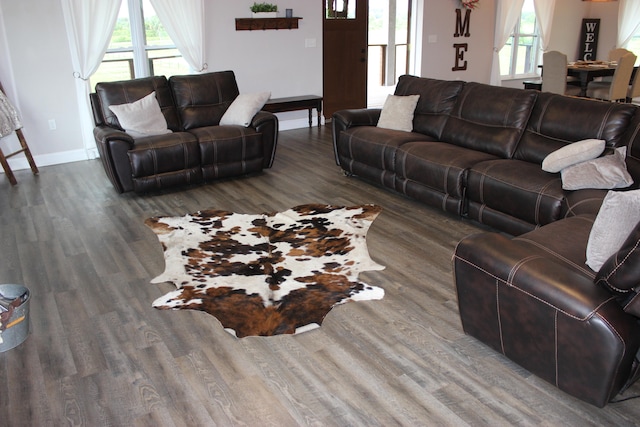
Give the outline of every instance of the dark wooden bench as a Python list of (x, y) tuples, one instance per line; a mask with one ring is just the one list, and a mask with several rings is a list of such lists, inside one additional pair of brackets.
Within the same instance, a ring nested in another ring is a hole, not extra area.
[(300, 110), (307, 109), (309, 117), (309, 127), (312, 127), (312, 110), (314, 107), (317, 111), (318, 121), (318, 126), (320, 126), (321, 122), (322, 100), (324, 99), (320, 96), (312, 95), (304, 95), (298, 96), (269, 99), (263, 107), (262, 110), (274, 113)]

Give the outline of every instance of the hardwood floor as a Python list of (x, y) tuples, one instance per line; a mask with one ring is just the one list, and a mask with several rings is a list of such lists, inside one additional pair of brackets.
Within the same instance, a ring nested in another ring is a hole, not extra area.
[[(475, 224), (418, 203), (355, 178), (344, 177), (334, 162), (329, 127), (282, 131), (274, 167), (262, 174), (152, 195), (115, 194), (97, 160), (41, 168), (40, 176), (34, 178), (28, 170), (15, 172), (19, 184), (12, 188), (5, 176), (0, 176), (0, 283), (22, 283), (32, 291), (30, 306), (31, 333), (23, 344), (0, 355), (0, 426), (218, 426), (234, 425), (313, 426), (526, 425), (620, 425), (640, 423), (638, 399), (614, 404), (600, 409), (574, 399), (532, 375), (474, 339), (462, 334), (451, 270), (452, 249), (463, 236), (483, 230)], [(367, 234), (371, 258), (386, 266), (386, 270), (362, 273), (361, 280), (385, 288), (384, 300), (350, 303), (332, 309), (321, 328), (295, 336), (233, 338), (214, 317), (201, 312), (155, 310), (151, 301), (172, 289), (173, 285), (148, 283), (165, 268), (161, 248), (156, 237), (142, 222), (155, 215), (180, 215), (209, 207), (249, 213), (280, 210), (310, 202), (341, 204), (377, 203), (384, 209)], [(624, 396), (640, 394), (637, 384)]]

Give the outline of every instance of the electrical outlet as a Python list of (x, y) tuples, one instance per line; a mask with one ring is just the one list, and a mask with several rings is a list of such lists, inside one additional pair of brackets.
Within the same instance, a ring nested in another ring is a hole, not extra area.
[(48, 120), (49, 129), (52, 130), (56, 130), (57, 128), (56, 122), (55, 119), (52, 119)]
[(310, 39), (305, 39), (305, 47), (308, 48), (315, 48), (316, 46), (316, 39), (314, 38), (308, 38)]

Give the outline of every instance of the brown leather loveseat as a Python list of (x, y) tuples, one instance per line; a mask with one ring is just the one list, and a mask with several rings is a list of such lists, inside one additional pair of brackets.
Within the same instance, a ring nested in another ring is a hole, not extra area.
[(543, 159), (558, 149), (586, 139), (605, 140), (605, 156), (611, 156), (615, 149), (626, 146), (626, 169), (636, 183), (617, 192), (636, 197), (640, 176), (640, 108), (634, 105), (610, 103), (518, 89), (491, 86), (478, 83), (401, 76), (395, 95), (420, 95), (414, 112), (412, 132), (376, 126), (382, 109), (342, 110), (333, 115), (333, 134), (336, 162), (348, 175), (355, 175), (450, 213), (483, 223), (501, 232), (486, 232), (466, 237), (458, 245), (453, 256), (453, 271), (463, 330), (567, 393), (601, 407), (636, 379), (639, 364), (636, 355), (640, 347), (640, 297), (636, 298), (636, 289), (640, 289), (640, 226), (637, 219), (612, 218), (632, 230), (622, 247), (597, 272), (586, 265), (590, 235), (608, 191), (600, 189), (563, 190), (563, 175), (542, 170)]
[[(134, 191), (139, 193), (159, 190), (167, 187), (201, 183), (219, 179), (257, 172), (271, 167), (275, 154), (278, 132), (278, 121), (276, 115), (261, 110), (255, 115), (248, 126), (238, 125), (220, 125), (220, 120), (239, 93), (234, 73), (230, 71), (201, 74), (166, 77), (160, 76), (116, 82), (98, 83), (91, 97), (95, 124), (94, 135), (103, 166), (115, 189), (120, 193)], [(161, 111), (171, 132), (149, 136), (135, 137), (125, 132), (114, 112), (108, 107), (128, 104), (140, 100), (154, 91)]]

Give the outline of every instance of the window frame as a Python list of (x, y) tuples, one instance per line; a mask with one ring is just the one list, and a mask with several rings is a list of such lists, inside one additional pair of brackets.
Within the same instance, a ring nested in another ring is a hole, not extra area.
[[(100, 66), (106, 62), (114, 62), (109, 58), (109, 54), (125, 53), (129, 53), (132, 57), (127, 60), (123, 59), (122, 61), (132, 61), (133, 65), (130, 65), (130, 78), (133, 79), (153, 76), (153, 67), (150, 63), (155, 59), (150, 53), (154, 51), (169, 50), (173, 50), (177, 52), (176, 56), (182, 57), (177, 48), (175, 43), (163, 45), (155, 44), (148, 44), (146, 38), (144, 12), (144, 0), (123, 0), (126, 4), (128, 15), (129, 26), (131, 35), (131, 46), (127, 47), (107, 48), (105, 55)], [(92, 80), (92, 84), (99, 82)], [(185, 64), (190, 69), (188, 65), (185, 60)]]
[[(534, 33), (524, 33), (520, 31), (522, 20), (522, 10), (521, 10), (519, 19), (513, 29), (509, 38), (512, 42), (510, 46), (507, 44), (501, 49), (510, 48), (510, 57), (509, 70), (508, 74), (500, 74), (501, 80), (520, 79), (537, 76), (539, 75), (537, 71), (541, 60), (540, 47), (540, 41), (538, 21), (537, 16), (535, 18)], [(531, 37), (533, 41), (531, 48), (535, 54), (532, 62), (531, 69), (520, 74), (516, 72), (518, 61), (518, 48), (520, 45), (520, 39), (526, 37)]]

